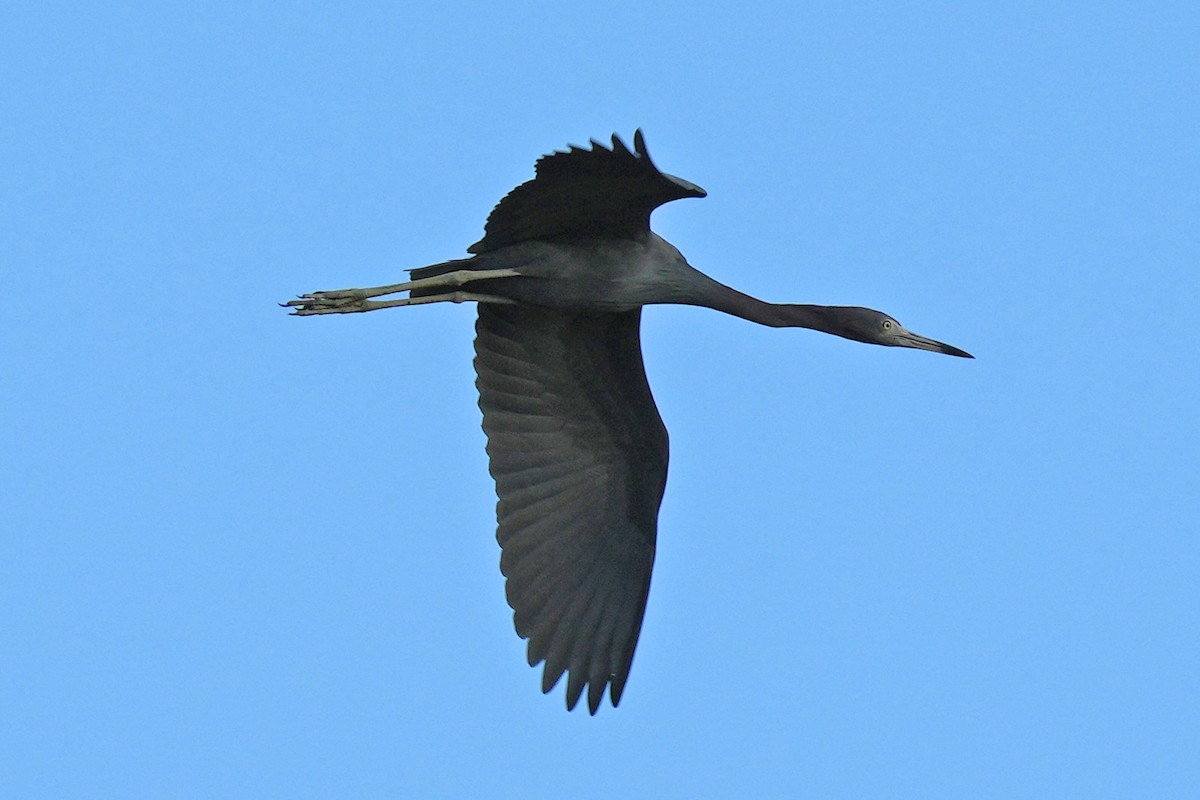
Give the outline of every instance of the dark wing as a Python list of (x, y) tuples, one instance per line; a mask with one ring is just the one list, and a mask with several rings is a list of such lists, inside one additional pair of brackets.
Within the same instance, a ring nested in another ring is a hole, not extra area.
[(594, 237), (632, 238), (649, 230), (649, 214), (662, 203), (687, 197), (705, 197), (705, 191), (694, 184), (658, 171), (649, 156), (640, 129), (634, 135), (634, 151), (630, 151), (617, 135), (612, 135), (612, 150), (593, 139), (591, 150), (572, 146), (565, 152), (556, 152), (538, 159), (535, 179), (519, 185), (503, 198), (490, 214), (486, 224), (484, 238), (467, 249), (469, 253), (478, 254), (530, 240), (558, 240)]
[(666, 480), (668, 440), (644, 374), (639, 337), (640, 309), (622, 313), (569, 313), (532, 306), (479, 304), (475, 364), (491, 471), (497, 487), (498, 540), (502, 548), (501, 566), (518, 636), (529, 639), (528, 658), (531, 667), (544, 660), (543, 691), (547, 692), (568, 672), (567, 707), (574, 708), (586, 683), (589, 709), (594, 715), (609, 683), (612, 705), (618, 704), (629, 672), (645, 608), (655, 551), (657, 516)]

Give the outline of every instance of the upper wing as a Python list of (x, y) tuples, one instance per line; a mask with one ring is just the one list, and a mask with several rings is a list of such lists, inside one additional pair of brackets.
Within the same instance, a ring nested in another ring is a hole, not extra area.
[(497, 488), (498, 540), (502, 548), (501, 566), (518, 635), (529, 639), (528, 658), (531, 667), (544, 659), (543, 691), (548, 692), (568, 671), (567, 706), (573, 708), (588, 683), (588, 706), (594, 715), (609, 684), (613, 706), (619, 702), (631, 664), (645, 608), (655, 550), (657, 516), (666, 480), (668, 441), (644, 374), (639, 337), (640, 309), (618, 314), (562, 312), (533, 306), (480, 303), (478, 309), (475, 367), (492, 474)]
[(556, 152), (538, 159), (535, 168), (536, 178), (516, 187), (493, 209), (486, 223), (484, 238), (467, 249), (469, 253), (479, 254), (524, 241), (590, 237), (630, 238), (649, 230), (649, 214), (662, 203), (686, 197), (705, 197), (705, 191), (694, 184), (659, 171), (650, 160), (642, 134), (640, 130), (635, 132), (633, 153), (614, 133), (611, 150), (593, 139), (590, 151), (572, 145), (567, 152)]

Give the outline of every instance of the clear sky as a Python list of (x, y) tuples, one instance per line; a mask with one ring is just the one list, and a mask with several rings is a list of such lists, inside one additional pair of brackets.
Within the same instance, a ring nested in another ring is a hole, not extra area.
[[(468, 797), (1193, 798), (1200, 796), (1200, 234), (1200, 14), (1195, 3), (648, 3), (24, 3), (0, 9), (0, 358), (0, 796), (18, 798)], [(674, 448), (648, 613), (622, 707), (567, 714), (560, 689), (543, 698), (505, 603), (472, 366), (473, 307), (441, 305), (342, 317), (290, 318), (274, 304), (302, 291), (395, 282), (407, 268), (464, 255), (494, 203), (549, 150), (641, 127), (657, 164), (710, 192), (656, 211), (653, 226), (711, 276), (768, 300), (871, 306), (978, 356), (976, 361), (863, 345), (806, 331), (766, 329), (704, 309), (655, 307), (644, 314), (645, 361)]]

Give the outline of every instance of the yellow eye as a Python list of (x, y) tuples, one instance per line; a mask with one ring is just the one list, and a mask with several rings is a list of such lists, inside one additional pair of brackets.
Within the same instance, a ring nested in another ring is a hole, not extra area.
[(885, 331), (889, 331), (892, 329), (893, 325), (892, 321), (888, 320), (884, 320), (882, 324)]

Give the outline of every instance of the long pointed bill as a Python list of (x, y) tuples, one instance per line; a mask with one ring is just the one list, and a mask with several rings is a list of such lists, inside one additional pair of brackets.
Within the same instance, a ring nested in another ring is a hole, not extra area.
[(898, 346), (908, 347), (936, 352), (959, 357), (970, 358), (975, 358), (965, 351), (952, 346), (905, 330), (896, 336)]

